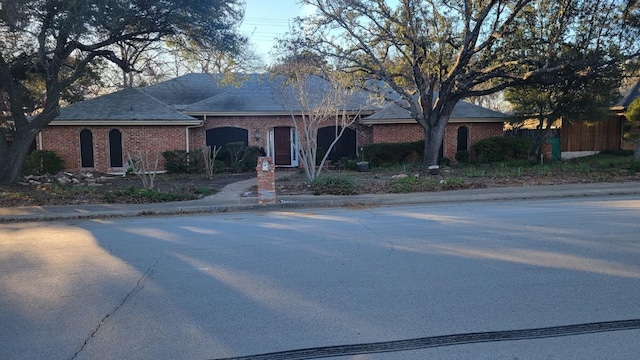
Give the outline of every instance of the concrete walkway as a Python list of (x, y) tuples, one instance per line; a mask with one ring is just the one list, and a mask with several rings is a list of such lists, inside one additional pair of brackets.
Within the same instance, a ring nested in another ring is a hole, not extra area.
[(509, 187), (459, 190), (436, 192), (401, 194), (370, 194), (346, 196), (324, 195), (319, 196), (309, 195), (276, 196), (276, 204), (258, 204), (256, 196), (242, 196), (256, 183), (256, 179), (250, 179), (227, 185), (217, 194), (197, 200), (177, 202), (146, 204), (103, 204), (19, 207), (0, 208), (0, 222), (41, 221), (105, 218), (112, 217), (152, 216), (208, 213), (221, 213), (235, 211), (248, 211), (349, 206), (374, 206), (452, 202), (512, 200), (529, 199), (640, 194), (640, 182), (606, 183), (572, 184), (558, 185)]

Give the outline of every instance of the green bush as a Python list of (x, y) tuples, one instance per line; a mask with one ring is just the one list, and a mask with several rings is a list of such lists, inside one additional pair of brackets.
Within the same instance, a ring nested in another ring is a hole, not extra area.
[(218, 174), (224, 172), (226, 169), (226, 165), (223, 161), (215, 159), (213, 166), (213, 170), (214, 174)]
[(184, 150), (174, 150), (172, 151), (166, 151), (162, 153), (165, 160), (165, 170), (170, 173), (200, 173), (204, 172), (204, 162), (202, 150), (196, 150), (191, 152), (187, 152)]
[(243, 164), (240, 170), (244, 172), (251, 171), (255, 171), (257, 164), (257, 160), (260, 155), (260, 148), (255, 146), (245, 147), (243, 154)]
[(424, 155), (424, 141), (418, 141), (416, 142), (394, 143), (378, 143), (365, 145), (363, 148), (364, 160), (369, 162), (371, 167), (385, 167), (407, 162), (411, 159), (416, 159), (421, 160)]
[(348, 159), (350, 158), (344, 157), (340, 159), (339, 163), (340, 169), (349, 170), (357, 170), (357, 164), (358, 160)]
[(324, 175), (317, 178), (311, 183), (314, 194), (319, 195), (323, 194), (340, 195), (352, 195), (357, 194), (357, 185), (351, 178), (341, 175)]
[(64, 160), (53, 151), (41, 150), (35, 150), (30, 153), (26, 159), (24, 165), (24, 172), (28, 175), (42, 175), (47, 173), (52, 174), (56, 174), (64, 169)]
[(255, 170), (257, 163), (257, 159), (260, 155), (260, 147), (252, 146), (247, 147), (243, 142), (232, 142), (227, 144), (224, 150), (220, 152), (219, 158), (225, 162), (227, 166), (237, 173), (242, 172), (246, 172)]
[(442, 167), (450, 166), (451, 162), (451, 160), (449, 158), (445, 157), (442, 158), (438, 160), (438, 164), (441, 168)]
[(469, 163), (470, 159), (470, 155), (468, 150), (461, 150), (456, 153), (455, 156), (456, 161), (460, 163), (465, 164)]
[(514, 137), (492, 137), (480, 141), (473, 145), (473, 147), (476, 157), (476, 161), (480, 163), (488, 163), (503, 162), (512, 159), (527, 159), (532, 140)]

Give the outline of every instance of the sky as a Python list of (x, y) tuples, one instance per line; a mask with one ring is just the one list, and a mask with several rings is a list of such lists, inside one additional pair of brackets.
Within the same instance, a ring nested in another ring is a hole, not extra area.
[(307, 15), (311, 13), (313, 8), (307, 6), (303, 8), (296, 0), (245, 0), (246, 4), (244, 21), (240, 27), (241, 33), (249, 37), (251, 43), (267, 64), (269, 61), (269, 52), (275, 43), (274, 38), (283, 35), (289, 30), (289, 26), (295, 17)]

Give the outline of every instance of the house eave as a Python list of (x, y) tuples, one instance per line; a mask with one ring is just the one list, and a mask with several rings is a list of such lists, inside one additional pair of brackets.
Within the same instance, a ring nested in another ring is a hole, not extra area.
[[(202, 117), (206, 116), (207, 118), (212, 117), (247, 117), (270, 116), (290, 116), (292, 115), (297, 116), (308, 115), (308, 113), (304, 113), (299, 111), (294, 112), (284, 111), (266, 111), (244, 112), (220, 112), (201, 111), (197, 112), (186, 112), (187, 115), (194, 117)], [(371, 115), (374, 111), (347, 111), (346, 114), (354, 116), (356, 115), (367, 116)]]
[(193, 126), (202, 125), (202, 120), (193, 119), (195, 120), (116, 120), (55, 120), (49, 123), (49, 126)]
[[(415, 119), (363, 119), (359, 122), (364, 125), (402, 124), (415, 124), (417, 123)], [(448, 123), (503, 123), (508, 120), (501, 118), (450, 118)]]

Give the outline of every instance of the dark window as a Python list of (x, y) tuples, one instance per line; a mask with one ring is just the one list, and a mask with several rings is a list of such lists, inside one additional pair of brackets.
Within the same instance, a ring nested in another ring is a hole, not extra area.
[(462, 126), (458, 128), (457, 139), (457, 151), (463, 151), (468, 150), (468, 142), (469, 130), (466, 126)]
[[(344, 157), (349, 158), (356, 158), (356, 132), (352, 129), (346, 128), (342, 136), (334, 146), (328, 157), (328, 160), (337, 161)], [(335, 139), (340, 128), (333, 127), (326, 127), (318, 129), (317, 139), (318, 147), (318, 154), (324, 154)]]
[(123, 167), (122, 141), (122, 136), (120, 130), (114, 129), (109, 132), (109, 147), (110, 167)]
[(94, 167), (93, 140), (91, 130), (85, 129), (80, 132), (80, 145), (81, 163), (81, 167), (86, 168)]
[(218, 128), (210, 129), (206, 131), (206, 146), (212, 146), (225, 147), (227, 143), (236, 142), (244, 142), (245, 145), (248, 145), (248, 130), (240, 128), (230, 127), (222, 127)]

